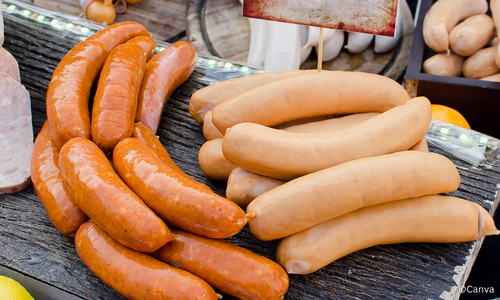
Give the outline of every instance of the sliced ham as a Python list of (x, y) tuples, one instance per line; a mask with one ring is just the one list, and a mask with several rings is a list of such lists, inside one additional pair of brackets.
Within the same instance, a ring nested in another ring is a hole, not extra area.
[(0, 71), (2, 71), (6, 73), (12, 77), (17, 81), (20, 83), (21, 82), (19, 68), (18, 64), (16, 60), (12, 54), (8, 52), (5, 48), (1, 47), (0, 48)]
[(33, 132), (32, 123), (31, 104), (29, 92), (21, 84), (6, 73), (0, 71), (0, 89), (2, 92), (0, 96), (0, 118), (1, 122), (0, 129), (0, 194), (17, 192), (27, 187), (30, 183), (30, 163), (33, 150)]

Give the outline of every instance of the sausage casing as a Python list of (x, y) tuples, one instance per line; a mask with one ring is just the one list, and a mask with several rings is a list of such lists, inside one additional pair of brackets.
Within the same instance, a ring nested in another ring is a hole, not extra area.
[(172, 239), (171, 233), (163, 221), (156, 216), (144, 203), (141, 199), (131, 191), (115, 172), (112, 166), (102, 151), (92, 141), (81, 138), (74, 138), (66, 143), (60, 152), (59, 161), (61, 172), (76, 203), (87, 215), (114, 238), (124, 245), (140, 252), (153, 252)]
[(75, 237), (75, 246), (77, 254), (88, 267), (106, 284), (128, 299), (140, 300), (171, 299), (188, 300), (193, 299), (202, 300), (217, 300), (217, 293), (204, 281), (189, 273), (159, 261), (147, 254), (137, 252), (122, 245), (118, 242), (91, 220), (81, 226)]
[(224, 240), (211, 239), (203, 237), (177, 229), (171, 229), (175, 239), (151, 255), (156, 258), (167, 263), (172, 264), (197, 276), (206, 281), (217, 290), (244, 300), (275, 299), (281, 299), (288, 289), (289, 283), (288, 276), (281, 266), (269, 259)]
[(142, 25), (136, 22), (132, 21), (127, 21), (123, 22), (119, 22), (109, 26), (101, 30), (87, 39), (87, 41), (96, 41), (100, 42), (104, 45), (107, 52), (109, 52), (118, 45), (123, 43), (135, 37), (140, 36), (151, 36), (148, 30)]
[(152, 57), (157, 44), (155, 40), (148, 36), (138, 36), (131, 39), (126, 42), (128, 44), (135, 44), (140, 46), (144, 51), (145, 57), (146, 57), (146, 61), (149, 61)]
[(212, 238), (227, 238), (239, 232), (247, 222), (245, 213), (234, 203), (184, 178), (161, 161), (147, 145), (135, 138), (128, 138), (119, 142), (115, 148), (113, 155), (113, 162), (116, 170), (123, 180), (167, 223), (193, 233)]

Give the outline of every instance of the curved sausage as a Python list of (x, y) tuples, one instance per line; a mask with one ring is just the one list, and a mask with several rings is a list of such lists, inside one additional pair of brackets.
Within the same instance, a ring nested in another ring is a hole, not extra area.
[[(418, 97), (408, 101), (406, 104), (398, 106), (360, 124), (339, 130), (320, 133), (295, 133), (282, 131), (251, 123), (244, 123), (235, 125), (227, 131), (223, 139), (222, 151), (226, 159), (235, 165), (257, 174), (285, 180), (294, 178), (346, 162), (355, 159), (406, 150), (410, 148), (423, 138), (430, 125), (432, 112), (431, 105), (428, 99), (424, 97)], [(359, 147), (366, 144), (368, 147)]]
[(175, 265), (201, 278), (210, 284), (214, 289), (233, 296), (239, 299), (250, 300), (271, 299), (280, 300), (288, 290), (289, 282), (288, 276), (281, 266), (269, 259), (224, 240), (210, 239), (180, 230), (173, 229), (174, 240), (152, 254), (156, 258), (167, 263)]
[(195, 47), (186, 42), (177, 42), (168, 47), (150, 60), (147, 65), (145, 75), (139, 92), (137, 112), (135, 121), (142, 123), (156, 133), (164, 107), (174, 90), (184, 82), (190, 76), (194, 69), (198, 58)]
[[(496, 32), (500, 32), (500, 1), (498, 0), (490, 0), (489, 2), (490, 6), (491, 14), (493, 21), (495, 25)], [(500, 68), (500, 52), (499, 48), (497, 48), (497, 52), (495, 56), (495, 61), (498, 67)], [(496, 42), (490, 43), (490, 46), (494, 46), (498, 43), (498, 39), (497, 37)]]
[(127, 41), (126, 44), (134, 44), (138, 45), (142, 48), (144, 52), (146, 57), (146, 61), (148, 61), (152, 58), (157, 45), (156, 41), (150, 37), (148, 36), (137, 36)]
[(493, 75), (500, 72), (500, 68), (496, 64), (495, 59), (497, 51), (497, 45), (492, 47), (484, 48), (478, 51), (464, 61), (463, 67), (462, 71), (465, 78), (477, 79)]
[[(329, 114), (347, 114), (372, 111), (373, 112), (383, 112), (399, 105), (405, 104), (410, 98), (406, 90), (394, 80), (380, 75), (360, 72), (336, 71), (323, 71), (295, 76), (275, 81), (256, 87), (234, 96), (217, 105), (212, 111), (212, 120), (214, 124), (221, 133), (225, 133), (228, 128), (239, 123), (250, 122), (268, 126), (273, 126), (293, 120)], [(358, 82), (363, 82), (362, 86)]]
[(101, 43), (105, 46), (106, 51), (109, 52), (118, 45), (123, 43), (135, 37), (140, 36), (151, 36), (148, 30), (142, 25), (136, 22), (132, 21), (126, 21), (124, 22), (119, 22), (109, 26), (99, 31), (95, 34), (89, 37), (86, 41), (97, 41)]
[(214, 300), (218, 298), (214, 290), (203, 280), (189, 273), (159, 261), (147, 254), (137, 252), (122, 245), (114, 239), (93, 221), (89, 221), (80, 227), (75, 238), (75, 246), (77, 254), (92, 272), (106, 284), (128, 299), (141, 300), (146, 299), (150, 300), (159, 299), (181, 299)]
[(152, 212), (137, 195), (133, 193), (119, 177), (102, 151), (92, 141), (81, 138), (74, 138), (66, 143), (60, 152), (59, 161), (60, 169), (73, 198), (80, 209), (84, 212), (102, 228), (122, 244), (139, 252), (151, 252), (155, 251), (172, 239), (171, 233), (163, 221)]
[(61, 148), (70, 138), (79, 137), (90, 139), (91, 128), (90, 127), (89, 100), (92, 84), (98, 79), (99, 73), (106, 59), (108, 53), (104, 45), (96, 41), (84, 41), (76, 45), (61, 61), (56, 68), (50, 81), (46, 95), (46, 112), (52, 137), (57, 146)]
[(465, 59), (464, 57), (454, 53), (440, 53), (435, 55), (434, 55), (424, 61), (423, 66), (423, 72), (429, 74), (445, 76), (451, 76), (458, 77), (462, 75), (462, 69), (463, 63)]
[(304, 70), (289, 70), (291, 71), (273, 72), (266, 72), (253, 74), (219, 82), (213, 85), (208, 86), (198, 90), (191, 97), (189, 104), (189, 112), (196, 121), (200, 123), (204, 123), (205, 114), (212, 109), (218, 104), (227, 99), (239, 93), (257, 86), (281, 79), (303, 74), (316, 72), (318, 71)]
[(432, 194), (455, 191), (460, 183), (460, 176), (454, 164), (446, 157), (438, 154), (413, 151), (404, 151), (395, 153), (354, 160), (298, 178), (273, 189), (259, 196), (247, 206), (247, 212), (251, 217), (249, 221), (250, 230), (255, 237), (264, 240), (271, 240), (285, 237), (330, 219), (366, 206), (378, 204), (384, 202)]
[(432, 195), (418, 198), (400, 200), (363, 208), (317, 225), (282, 240), (277, 249), (277, 260), (289, 274), (306, 274), (314, 272), (340, 258), (356, 251), (377, 245), (401, 243), (452, 243), (472, 241), (486, 235), (499, 234), (492, 217), (484, 208), (475, 203), (459, 198), (447, 196)]
[(143, 78), (146, 65), (146, 57), (144, 51), (139, 45), (126, 43), (116, 47), (110, 52), (102, 69), (99, 80), (93, 106), (92, 112), (91, 133), (92, 139), (101, 149), (106, 154), (110, 153), (118, 142), (123, 139), (132, 135), (137, 104), (137, 99), (140, 86)]
[(38, 197), (54, 226), (62, 233), (70, 237), (74, 237), (79, 227), (88, 220), (88, 217), (79, 209), (67, 188), (58, 166), (59, 150), (53, 141), (48, 125), (48, 121), (46, 121), (36, 138), (34, 145), (33, 154), (31, 160), (31, 178)]
[(203, 134), (206, 140), (212, 140), (218, 138), (222, 138), (223, 136), (215, 126), (212, 121), (212, 111), (208, 111), (205, 115), (203, 123)]
[(246, 214), (234, 203), (184, 178), (161, 161), (147, 145), (137, 139), (128, 138), (119, 142), (114, 151), (113, 156), (114, 165), (118, 173), (129, 186), (167, 223), (193, 233), (212, 238), (227, 238), (239, 232), (247, 222)]
[(428, 47), (437, 52), (443, 52), (449, 50), (449, 34), (458, 22), (476, 14), (485, 14), (488, 9), (488, 4), (486, 0), (440, 0), (433, 4), (425, 16), (423, 24), (423, 34), (424, 40)]
[(228, 161), (224, 156), (222, 152), (222, 138), (206, 141), (199, 150), (198, 155), (198, 160), (202, 171), (207, 178), (216, 181), (223, 182), (227, 181), (228, 177), (232, 170), (236, 168), (237, 166)]
[(491, 17), (485, 14), (478, 14), (468, 18), (453, 28), (450, 33), (450, 47), (453, 52), (462, 56), (469, 56), (485, 46), (490, 42), (494, 35), (495, 31), (495, 26)]

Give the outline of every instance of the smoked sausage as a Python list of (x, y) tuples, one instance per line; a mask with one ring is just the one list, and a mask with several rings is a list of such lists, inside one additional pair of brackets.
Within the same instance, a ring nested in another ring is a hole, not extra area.
[(140, 196), (154, 212), (169, 224), (196, 234), (212, 238), (227, 238), (239, 232), (247, 222), (246, 214), (234, 203), (181, 176), (161, 161), (148, 146), (136, 138), (128, 138), (119, 142), (115, 148), (113, 155), (113, 163), (118, 173), (132, 190)]
[(152, 58), (157, 45), (156, 41), (150, 37), (148, 36), (138, 36), (133, 38), (126, 42), (126, 44), (135, 44), (140, 46), (143, 50), (146, 58), (146, 62), (150, 60)]
[(91, 133), (92, 139), (101, 149), (106, 154), (110, 153), (118, 142), (124, 138), (132, 136), (137, 105), (137, 99), (140, 86), (143, 78), (146, 65), (146, 57), (142, 47), (136, 44), (125, 43), (116, 47), (110, 52), (102, 69), (98, 84), (93, 106), (92, 112)]
[(277, 249), (277, 260), (289, 274), (306, 274), (314, 272), (340, 258), (356, 251), (377, 245), (401, 243), (452, 243), (472, 241), (486, 235), (498, 235), (493, 218), (484, 208), (477, 204), (463, 199), (449, 196), (431, 195), (417, 198), (399, 200), (367, 207), (355, 211), (322, 223), (282, 240)]
[(217, 294), (209, 284), (197, 277), (187, 272), (164, 263), (146, 254), (137, 252), (124, 246), (114, 239), (110, 235), (91, 220), (81, 226), (75, 237), (75, 246), (77, 254), (92, 272), (106, 284), (128, 299), (139, 300), (171, 299), (188, 300), (192, 299), (203, 300), (218, 300)]
[(74, 138), (67, 142), (60, 151), (59, 162), (60, 169), (73, 198), (80, 209), (84, 212), (102, 228), (122, 244), (139, 252), (151, 252), (155, 251), (172, 239), (171, 233), (163, 221), (156, 216), (144, 203), (139, 197), (131, 191), (115, 172), (112, 166), (102, 151), (92, 141), (81, 138)]
[(244, 123), (233, 126), (226, 133), (223, 139), (222, 148), (225, 158), (231, 163), (254, 173), (279, 179), (288, 180), (355, 159), (407, 150), (423, 138), (430, 125), (432, 112), (431, 104), (426, 97), (418, 97), (410, 100), (404, 105), (397, 106), (375, 117), (357, 125), (338, 130), (320, 133), (299, 133), (287, 132), (251, 123)]
[(269, 259), (253, 252), (224, 240), (211, 239), (176, 229), (171, 229), (175, 239), (152, 254), (152, 256), (164, 262), (172, 264), (201, 278), (210, 284), (214, 289), (243, 300), (259, 300), (264, 299), (273, 300), (281, 300), (288, 289), (289, 283), (288, 275), (280, 265)]
[[(273, 126), (295, 120), (323, 115), (338, 114), (347, 114), (365, 112), (383, 112), (395, 107), (406, 103), (411, 98), (406, 90), (394, 80), (380, 75), (361, 72), (333, 71), (324, 71), (304, 74), (282, 79), (258, 86), (236, 95), (220, 103), (213, 109), (212, 120), (216, 128), (224, 135), (229, 127), (239, 123), (250, 122), (268, 126)], [(362, 86), (358, 82), (363, 82)]]
[(195, 68), (198, 57), (195, 48), (189, 43), (182, 41), (171, 45), (151, 59), (147, 64), (146, 71), (139, 92), (137, 112), (135, 121), (142, 123), (156, 133), (164, 107), (174, 90), (184, 82), (191, 74)]
[(133, 21), (126, 21), (124, 22), (119, 22), (109, 26), (99, 31), (95, 34), (88, 38), (86, 41), (97, 41), (103, 44), (105, 48), (108, 53), (114, 48), (119, 45), (135, 37), (140, 36), (151, 36), (150, 32), (141, 24)]
[(38, 197), (54, 226), (57, 229), (62, 233), (70, 237), (74, 237), (79, 227), (88, 220), (88, 217), (79, 209), (67, 188), (58, 166), (59, 149), (53, 141), (48, 125), (48, 121), (46, 121), (36, 138), (31, 161), (31, 179)]
[(403, 151), (385, 155), (368, 157), (354, 160), (292, 180), (259, 196), (247, 206), (247, 212), (249, 216), (249, 226), (253, 235), (262, 240), (275, 240), (290, 235), (332, 218), (366, 206), (378, 204), (384, 202), (438, 193), (454, 192), (460, 184), (460, 176), (454, 164), (446, 157), (438, 154), (415, 151)]
[(61, 148), (70, 138), (79, 137), (90, 139), (90, 124), (89, 101), (92, 85), (97, 79), (108, 53), (104, 45), (96, 41), (84, 41), (76, 45), (61, 61), (56, 68), (50, 81), (46, 95), (46, 112), (52, 137), (57, 146)]

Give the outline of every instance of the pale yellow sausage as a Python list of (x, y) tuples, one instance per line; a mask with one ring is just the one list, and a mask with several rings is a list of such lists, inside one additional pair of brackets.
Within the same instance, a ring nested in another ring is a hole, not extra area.
[(425, 137), (423, 138), (408, 150), (414, 150), (424, 152), (429, 152), (429, 150), (427, 142), (425, 138)]
[(462, 68), (465, 58), (457, 54), (453, 53), (448, 54), (446, 53), (439, 53), (425, 60), (423, 64), (423, 72), (428, 74), (446, 76), (450, 76), (457, 77), (461, 76), (462, 72)]
[(465, 78), (477, 79), (493, 75), (500, 72), (500, 68), (496, 65), (495, 58), (497, 51), (497, 45), (492, 47), (484, 48), (478, 51), (464, 61), (463, 67), (462, 71)]
[(410, 97), (404, 88), (396, 81), (380, 75), (360, 72), (338, 71), (321, 71), (282, 79), (258, 86), (236, 95), (220, 103), (213, 109), (212, 120), (215, 126), (224, 134), (227, 128), (239, 123), (248, 122), (256, 123), (267, 126), (273, 126), (294, 120), (323, 115), (338, 114), (347, 114), (365, 112), (384, 112), (396, 106), (406, 103)]
[(356, 251), (378, 245), (401, 243), (451, 243), (472, 241), (486, 235), (498, 234), (493, 218), (484, 208), (477, 204), (463, 199), (447, 196), (432, 195), (418, 198), (400, 200), (363, 208), (317, 225), (282, 240), (277, 249), (277, 260), (289, 274), (308, 274), (316, 271), (340, 258)]
[(437, 52), (443, 52), (449, 50), (449, 33), (458, 22), (476, 14), (483, 14), (487, 12), (488, 8), (488, 4), (486, 0), (439, 0), (433, 4), (425, 16), (423, 26), (423, 34), (424, 40), (428, 47)]
[(235, 125), (227, 131), (223, 139), (222, 150), (225, 157), (231, 163), (254, 173), (275, 178), (287, 180), (301, 176), (355, 159), (406, 150), (410, 148), (423, 138), (429, 127), (431, 120), (431, 105), (428, 99), (423, 96), (409, 100), (406, 104), (398, 106), (360, 124), (339, 130), (320, 133), (295, 133), (282, 131), (251, 123), (244, 123)]
[(292, 71), (274, 72), (264, 72), (227, 80), (208, 86), (197, 91), (191, 97), (189, 105), (189, 112), (196, 121), (200, 123), (204, 123), (205, 114), (212, 109), (219, 103), (241, 92), (259, 85), (273, 81), (314, 71), (312, 70), (290, 70)]
[(468, 18), (453, 28), (450, 33), (450, 47), (453, 52), (462, 56), (469, 56), (485, 46), (490, 42), (494, 35), (495, 31), (495, 26), (491, 17), (485, 14), (478, 14)]
[(218, 138), (222, 138), (223, 136), (215, 126), (213, 125), (212, 120), (212, 111), (208, 111), (205, 115), (203, 125), (203, 134), (206, 140), (210, 140)]
[(206, 142), (200, 149), (198, 154), (198, 158), (200, 166), (205, 176), (209, 179), (216, 181), (223, 182), (227, 180), (230, 173), (236, 166), (231, 163), (226, 159), (222, 153), (222, 139), (218, 138)]
[(366, 206), (378, 204), (384, 202), (431, 194), (455, 191), (460, 183), (460, 176), (454, 164), (446, 157), (438, 154), (415, 151), (404, 151), (390, 154), (354, 160), (292, 180), (261, 195), (249, 204), (246, 212), (253, 217), (249, 221), (250, 229), (253, 235), (262, 240), (272, 240), (282, 238), (298, 232), (330, 219)]
[[(497, 32), (497, 36), (500, 29), (500, 0), (490, 0), (490, 8), (493, 21)], [(495, 55), (495, 61), (498, 67), (500, 68), (500, 49), (498, 48), (497, 47), (497, 52)], [(493, 46), (497, 44), (497, 42), (492, 45), (490, 46)]]

